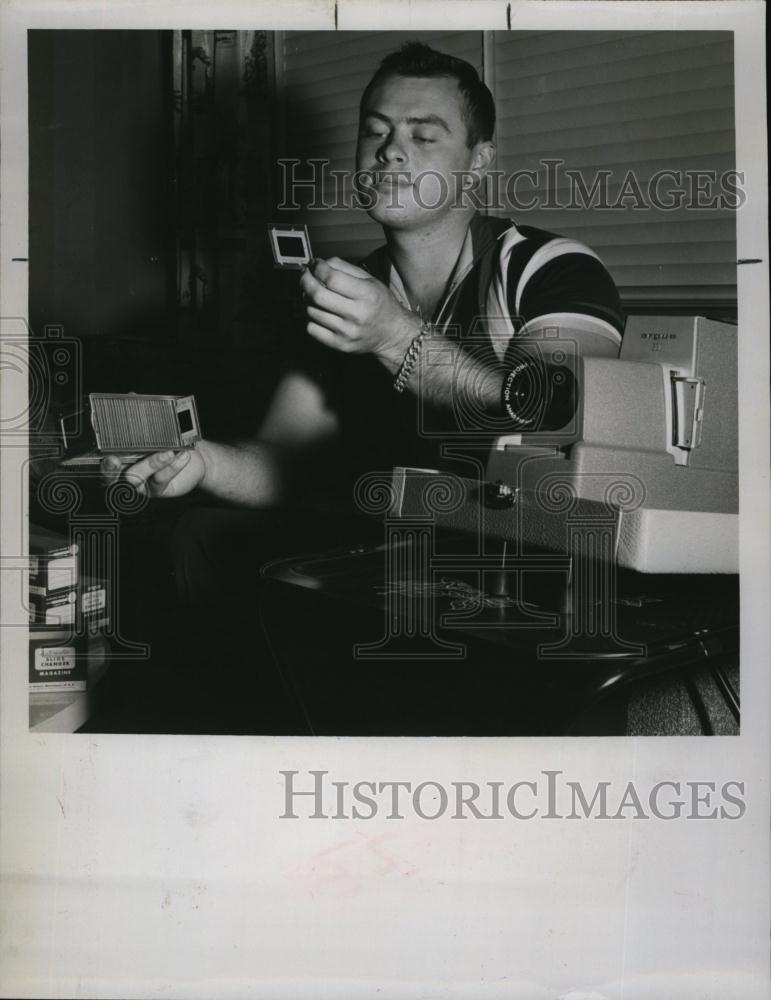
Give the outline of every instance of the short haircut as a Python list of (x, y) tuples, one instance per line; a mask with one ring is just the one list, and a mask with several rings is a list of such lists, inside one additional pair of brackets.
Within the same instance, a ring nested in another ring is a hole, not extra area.
[(495, 124), (495, 106), (493, 96), (472, 65), (466, 61), (433, 49), (424, 43), (413, 41), (406, 43), (399, 49), (384, 58), (363, 93), (360, 104), (360, 112), (364, 111), (369, 96), (373, 88), (386, 78), (393, 76), (425, 78), (456, 78), (463, 100), (463, 116), (467, 129), (467, 145), (472, 148), (477, 142), (492, 140)]

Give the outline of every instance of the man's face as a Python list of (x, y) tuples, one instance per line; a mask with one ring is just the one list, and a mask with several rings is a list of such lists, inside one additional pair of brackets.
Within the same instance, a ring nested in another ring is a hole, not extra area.
[(460, 175), (467, 174), (479, 159), (478, 148), (467, 146), (467, 127), (463, 117), (463, 98), (455, 78), (421, 78), (394, 76), (385, 79), (371, 91), (362, 112), (357, 150), (357, 170), (364, 173), (368, 198), (375, 198), (375, 205), (367, 210), (371, 217), (386, 227), (397, 229), (418, 229), (436, 222), (457, 204), (456, 190), (460, 190)]

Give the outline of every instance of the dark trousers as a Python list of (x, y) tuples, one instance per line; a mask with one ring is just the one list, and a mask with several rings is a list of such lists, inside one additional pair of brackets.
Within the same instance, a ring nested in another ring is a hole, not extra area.
[[(366, 541), (378, 541), (383, 530), (379, 524), (353, 516), (294, 509), (250, 510), (212, 507), (187, 509), (179, 518), (169, 539), (177, 604), (166, 635), (159, 638), (160, 648), (165, 648), (164, 662), (172, 667), (166, 683), (179, 693), (183, 685), (186, 689), (185, 731), (269, 734), (305, 734), (311, 730), (285, 670), (280, 651), (286, 634), (305, 629), (310, 641), (312, 626), (302, 621), (302, 595), (286, 594), (286, 599), (273, 600), (267, 613), (265, 607), (266, 582), (260, 571), (269, 561)], [(168, 656), (169, 638), (173, 648)], [(174, 703), (174, 694), (166, 702)]]

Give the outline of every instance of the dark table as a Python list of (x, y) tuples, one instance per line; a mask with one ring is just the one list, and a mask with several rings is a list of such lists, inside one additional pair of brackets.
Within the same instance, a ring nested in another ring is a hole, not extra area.
[(708, 669), (737, 724), (739, 715), (738, 694), (724, 670), (739, 663), (739, 589), (737, 576), (654, 576), (596, 566), (581, 571), (597, 574), (598, 587), (571, 578), (568, 558), (543, 552), (505, 553), (500, 560), (468, 551), (462, 539), (447, 534), (425, 556), (417, 542), (363, 544), (276, 561), (262, 570), (269, 583), (264, 597), (263, 617), (275, 653), (312, 733), (335, 735), (591, 735), (624, 734), (627, 693), (657, 676), (677, 672), (687, 680), (691, 671)]

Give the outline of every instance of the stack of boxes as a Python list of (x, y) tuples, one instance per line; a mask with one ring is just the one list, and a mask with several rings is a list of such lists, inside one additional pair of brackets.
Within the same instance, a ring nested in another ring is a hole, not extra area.
[[(46, 529), (30, 526), (29, 538), (30, 581), (29, 586), (30, 643), (29, 658), (29, 680), (31, 692), (85, 691), (96, 678), (90, 661), (92, 653), (102, 652), (105, 644), (103, 633), (109, 626), (107, 580), (81, 574), (78, 547), (62, 535)], [(104, 664), (104, 655), (99, 655), (99, 661)]]

